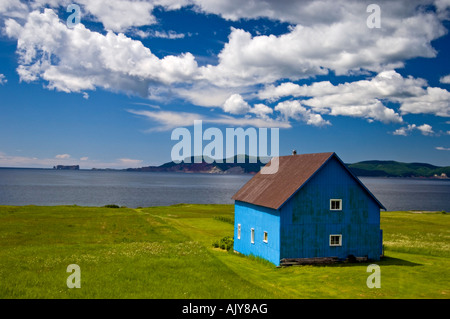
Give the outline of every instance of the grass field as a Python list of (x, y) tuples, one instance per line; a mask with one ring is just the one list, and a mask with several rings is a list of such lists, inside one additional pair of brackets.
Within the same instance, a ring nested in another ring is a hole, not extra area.
[[(381, 270), (381, 288), (369, 289), (366, 284), (368, 264), (340, 264), (325, 266), (296, 266), (279, 268), (261, 259), (242, 256), (212, 247), (212, 243), (226, 236), (233, 236), (233, 205), (177, 205), (141, 209), (67, 206), (46, 207), (32, 206), (0, 206), (0, 298), (232, 298), (431, 298), (450, 298), (450, 214), (438, 213), (381, 212), (381, 224), (384, 231), (385, 258), (377, 263)], [(66, 270), (69, 264), (78, 264), (81, 270), (81, 289), (69, 289), (66, 284), (69, 274)]]

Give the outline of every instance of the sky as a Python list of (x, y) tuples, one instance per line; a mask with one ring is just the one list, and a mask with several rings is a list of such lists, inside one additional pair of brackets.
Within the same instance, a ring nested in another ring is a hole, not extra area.
[(178, 141), (171, 139), (173, 130), (185, 127), (193, 133), (194, 120), (201, 120), (204, 128), (219, 128), (225, 137), (226, 128), (279, 128), (279, 155), (289, 155), (294, 148), (298, 153), (335, 152), (346, 164), (366, 160), (390, 160), (428, 163), (440, 166), (450, 165), (450, 0), (344, 1), (238, 0), (101, 0), (97, 1), (35, 0), (31, 1), (1, 0), (0, 5), (0, 167), (35, 167), (50, 168), (55, 165), (78, 165), (82, 168), (122, 168), (158, 165), (171, 161), (171, 150)]

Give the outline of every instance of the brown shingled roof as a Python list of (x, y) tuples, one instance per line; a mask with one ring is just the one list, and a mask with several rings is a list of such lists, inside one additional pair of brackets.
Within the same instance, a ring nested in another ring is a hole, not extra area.
[[(329, 153), (321, 153), (284, 156), (279, 157), (279, 162), (278, 171), (274, 174), (262, 174), (259, 172), (240, 189), (232, 198), (232, 199), (257, 205), (277, 209), (281, 206), (326, 162), (335, 153), (331, 152)], [(272, 163), (269, 163), (265, 166), (269, 166)]]

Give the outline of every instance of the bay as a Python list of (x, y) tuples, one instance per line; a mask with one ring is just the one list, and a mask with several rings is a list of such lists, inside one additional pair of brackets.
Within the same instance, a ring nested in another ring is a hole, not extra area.
[[(233, 204), (232, 197), (253, 175), (233, 175), (143, 172), (78, 170), (80, 171), (36, 169), (1, 168), (0, 173), (0, 205), (38, 205), (45, 206), (62, 205), (101, 206), (112, 204), (134, 208), (177, 204), (182, 203), (215, 204)], [(450, 211), (450, 180), (419, 179), (407, 178), (385, 178), (359, 177), (366, 186), (388, 210), (405, 210)]]

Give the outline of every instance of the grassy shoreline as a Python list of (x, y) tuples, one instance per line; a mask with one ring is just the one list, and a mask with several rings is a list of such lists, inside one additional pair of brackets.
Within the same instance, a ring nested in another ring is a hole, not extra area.
[[(416, 212), (381, 212), (381, 224), (384, 234), (385, 258), (377, 263), (381, 270), (381, 288), (369, 289), (366, 284), (368, 263), (321, 266), (299, 266), (280, 268), (256, 258), (242, 256), (211, 247), (212, 243), (226, 236), (233, 236), (233, 226), (230, 222), (234, 215), (232, 205), (185, 205), (131, 209), (120, 208), (65, 206), (0, 206), (0, 298), (194, 298), (218, 299), (291, 298), (450, 298), (450, 214), (434, 212), (420, 214)], [(81, 289), (69, 289), (65, 283), (69, 275), (66, 271), (68, 264), (78, 264), (81, 270)]]

